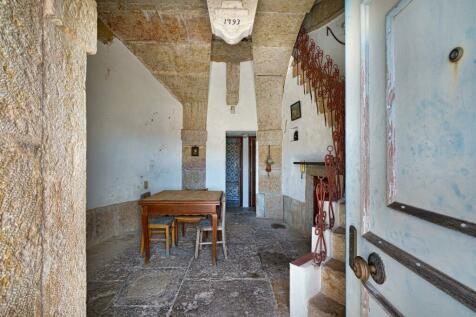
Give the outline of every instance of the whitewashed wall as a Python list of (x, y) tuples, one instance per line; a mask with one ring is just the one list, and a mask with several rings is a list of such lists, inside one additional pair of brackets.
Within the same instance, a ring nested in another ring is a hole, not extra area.
[[(226, 180), (226, 167), (225, 163), (226, 147), (226, 132), (229, 131), (253, 132), (257, 130), (257, 118), (253, 66), (252, 62), (242, 62), (240, 68), (240, 90), (239, 103), (234, 113), (230, 113), (230, 107), (226, 105), (226, 64), (212, 62), (211, 67), (208, 104), (207, 128), (208, 132), (207, 147), (206, 185), (211, 190), (225, 190)], [(245, 207), (248, 202), (247, 195), (247, 182), (244, 178), (244, 195), (243, 200)], [(244, 156), (248, 157), (245, 151), (246, 146), (244, 143)]]
[[(327, 146), (332, 144), (331, 129), (324, 126), (324, 117), (317, 114), (315, 103), (310, 99), (310, 95), (304, 95), (303, 88), (297, 84), (297, 79), (292, 77), (292, 68), (289, 67), (285, 83), (283, 99), (283, 127), (284, 131), (283, 144), (283, 194), (302, 202), (305, 202), (305, 187), (306, 177), (301, 178), (301, 174), (299, 166), (293, 164), (294, 161), (323, 161), (324, 157), (327, 152)], [(330, 55), (334, 60), (343, 74), (344, 72), (344, 46), (340, 44), (330, 35), (326, 36), (326, 26), (330, 26), (339, 40), (344, 40), (344, 32), (343, 25), (345, 16), (341, 15), (327, 25), (317, 30), (310, 33), (310, 37), (315, 40), (322, 49), (326, 55)], [(290, 105), (300, 100), (302, 117), (294, 121), (291, 121), (290, 112)], [(299, 132), (299, 140), (295, 142), (291, 140), (295, 130), (292, 128), (297, 128)]]
[(87, 76), (87, 209), (138, 199), (144, 190), (144, 181), (148, 181), (150, 192), (156, 192), (165, 188), (181, 188), (181, 144), (182, 106), (150, 73), (134, 55), (117, 39), (110, 45), (105, 45), (98, 41), (98, 54), (88, 57)]

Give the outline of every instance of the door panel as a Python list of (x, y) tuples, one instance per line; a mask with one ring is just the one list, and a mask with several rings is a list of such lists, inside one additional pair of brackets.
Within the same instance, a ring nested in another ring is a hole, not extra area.
[(241, 207), (242, 191), (242, 137), (227, 137), (226, 140), (226, 196), (227, 206), (232, 207)]
[[(476, 217), (476, 92), (475, 44), (476, 40), (476, 0), (445, 1), (415, 0), (391, 1), (383, 0), (363, 1), (351, 0), (346, 3), (346, 94), (347, 168), (346, 183), (348, 223), (359, 229), (358, 254), (365, 259), (372, 251), (379, 254), (385, 266), (386, 281), (380, 286), (370, 278), (367, 283), (374, 287), (376, 293), (369, 292), (354, 276), (351, 266), (347, 265), (347, 316), (367, 315), (381, 317), (382, 298), (389, 302), (397, 311), (406, 316), (474, 316), (476, 308), (476, 239), (471, 234)], [(464, 48), (463, 58), (456, 63), (449, 62), (448, 54), (456, 45)], [(406, 209), (409, 205), (424, 209), (417, 214), (401, 209), (402, 204)], [(443, 220), (454, 219), (453, 227), (445, 225)], [(353, 56), (360, 51), (360, 58)]]
[[(429, 4), (435, 1), (403, 1), (404, 6), (388, 18), (388, 47), (391, 105), (389, 133), (394, 137), (389, 140), (392, 151), (389, 163), (390, 199), (468, 221), (476, 222), (476, 197), (475, 193), (476, 167), (474, 156), (476, 155), (476, 120), (474, 79), (476, 75), (476, 64), (470, 60), (476, 49), (475, 21), (476, 17), (476, 2), (471, 0), (461, 1), (438, 1), (438, 9)], [(448, 55), (454, 47), (464, 47), (463, 58), (457, 63), (449, 62)]]

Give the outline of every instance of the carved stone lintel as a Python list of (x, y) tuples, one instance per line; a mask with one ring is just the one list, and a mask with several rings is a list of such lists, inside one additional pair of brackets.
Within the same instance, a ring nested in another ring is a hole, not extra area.
[(253, 27), (257, 4), (257, 0), (249, 0), (245, 1), (237, 0), (207, 0), (207, 2), (210, 19), (212, 29), (212, 33), (221, 38), (227, 43), (233, 45), (239, 43), (242, 39), (251, 35)]

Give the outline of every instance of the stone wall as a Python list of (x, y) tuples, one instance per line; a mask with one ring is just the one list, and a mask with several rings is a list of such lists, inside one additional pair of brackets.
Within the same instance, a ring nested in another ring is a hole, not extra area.
[(305, 237), (311, 237), (311, 230), (313, 225), (314, 205), (314, 176), (306, 173), (305, 178), (306, 183), (305, 190), (305, 201), (303, 202), (295, 199), (286, 195), (283, 195), (283, 199), (284, 219), (285, 223), (291, 227), (301, 232)]
[(86, 214), (87, 222), (87, 249), (99, 243), (114, 237), (127, 235), (128, 234), (139, 234), (141, 229), (140, 214), (140, 208), (137, 201), (131, 201), (87, 210)]
[[(258, 5), (253, 32), (253, 53), (255, 76), (256, 97), (258, 120), (258, 131), (257, 135), (258, 171), (257, 216), (262, 217), (283, 219), (282, 172), (282, 101), (284, 81), (293, 46), (305, 14), (311, 9), (314, 1), (310, 0), (288, 1), (277, 1), (265, 0), (258, 2)], [(272, 167), (272, 172), (268, 174), (265, 170), (265, 164), (268, 154), (276, 162)]]
[(0, 315), (5, 316), (55, 315), (84, 316), (86, 311), (86, 237), (85, 218), (86, 154), (85, 89), (86, 53), (96, 53), (96, 4), (94, 0), (60, 1), (38, 1), (24, 0), (3, 2), (0, 12), (0, 135), (0, 215)]
[[(206, 120), (208, 104), (206, 103), (188, 103), (183, 105), (183, 125), (184, 129), (182, 129), (182, 187), (185, 189), (201, 189), (206, 187), (206, 143), (207, 139)], [(191, 151), (193, 146), (199, 146), (199, 156), (192, 156)]]

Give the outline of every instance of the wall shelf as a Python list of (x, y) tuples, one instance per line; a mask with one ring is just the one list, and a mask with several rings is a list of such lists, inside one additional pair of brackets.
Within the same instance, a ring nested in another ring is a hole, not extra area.
[(298, 165), (310, 165), (325, 166), (325, 162), (311, 162), (303, 161), (299, 161), (297, 162), (293, 162), (293, 164)]

